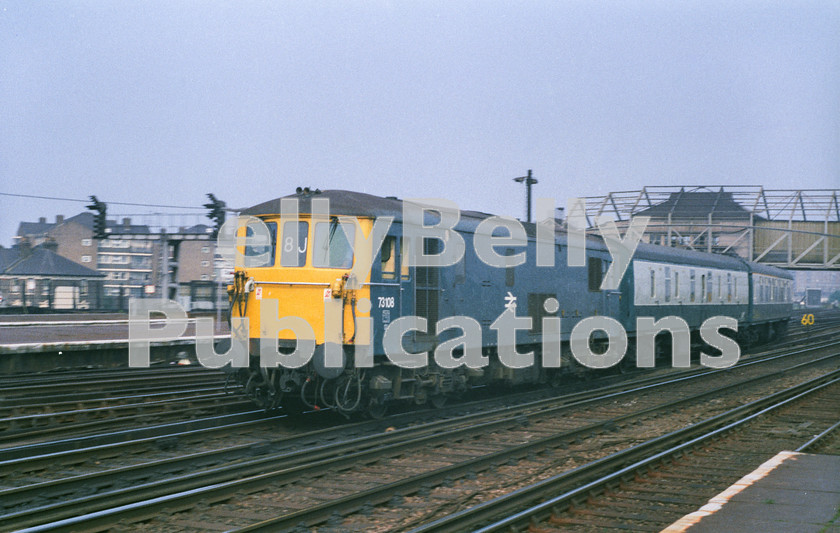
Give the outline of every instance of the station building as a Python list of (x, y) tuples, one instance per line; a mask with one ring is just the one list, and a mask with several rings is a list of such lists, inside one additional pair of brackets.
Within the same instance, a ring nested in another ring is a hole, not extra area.
[(105, 275), (57, 254), (55, 250), (55, 242), (46, 241), (33, 248), (29, 242), (24, 240), (11, 249), (0, 248), (0, 310), (21, 309), (36, 311), (60, 310), (58, 311), (91, 310), (102, 308)]

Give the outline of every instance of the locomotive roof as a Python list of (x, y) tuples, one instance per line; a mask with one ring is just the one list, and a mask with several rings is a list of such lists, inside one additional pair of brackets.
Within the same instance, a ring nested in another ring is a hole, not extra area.
[[(241, 211), (242, 215), (268, 215), (280, 213), (281, 200), (287, 198), (295, 198), (299, 200), (299, 213), (311, 213), (311, 200), (323, 198), (329, 199), (330, 214), (367, 217), (391, 216), (396, 221), (402, 221), (403, 205), (403, 200), (396, 197), (381, 197), (364, 193), (342, 190), (327, 190), (321, 191), (317, 189), (308, 193), (298, 193), (261, 203)], [(476, 211), (465, 211), (461, 210), (461, 217), (482, 219), (493, 215)]]
[[(241, 211), (242, 215), (275, 215), (280, 213), (281, 199), (286, 198), (297, 198), (299, 202), (299, 213), (311, 213), (311, 199), (325, 198), (330, 200), (330, 214), (364, 217), (392, 216), (395, 221), (402, 221), (403, 207), (403, 200), (396, 197), (381, 197), (365, 193), (342, 190), (328, 190), (320, 191), (316, 189), (308, 193), (304, 192), (294, 194), (261, 203)], [(739, 257), (640, 243), (634, 255), (634, 259), (678, 263), (690, 262), (695, 265), (741, 271), (751, 270), (755, 272), (786, 278), (793, 278), (788, 271), (771, 266), (751, 263)], [(457, 226), (458, 230), (472, 232), (480, 221), (493, 215), (477, 211), (465, 211), (460, 212), (461, 219)], [(587, 246), (594, 250), (606, 251), (606, 246), (601, 238), (594, 236), (587, 236)], [(529, 237), (535, 237), (535, 224), (522, 222)], [(558, 226), (556, 233), (561, 244), (565, 244), (566, 232)], [(426, 223), (432, 224), (436, 221), (427, 214)]]

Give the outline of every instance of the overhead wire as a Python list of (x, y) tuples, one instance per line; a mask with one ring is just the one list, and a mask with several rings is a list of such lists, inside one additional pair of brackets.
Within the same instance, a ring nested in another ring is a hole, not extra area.
[[(205, 208), (201, 206), (180, 206), (172, 205), (152, 204), (125, 202), (109, 201), (103, 203), (114, 205), (136, 206), (143, 207), (165, 208), (182, 209), (191, 209), (204, 210)], [(88, 199), (66, 198), (34, 195), (0, 192), (0, 196), (18, 197), (23, 198), (39, 199), (63, 201), (87, 203), (91, 201)]]

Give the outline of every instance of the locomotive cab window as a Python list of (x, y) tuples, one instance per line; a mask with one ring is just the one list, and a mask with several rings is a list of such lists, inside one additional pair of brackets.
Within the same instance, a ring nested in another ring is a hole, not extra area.
[(329, 222), (316, 223), (314, 233), (313, 266), (323, 268), (351, 268), (353, 263), (353, 244), (354, 238), (348, 239), (344, 231), (340, 226), (336, 217)]
[(264, 230), (260, 231), (259, 224), (249, 224), (246, 228), (245, 236), (249, 238), (254, 238), (259, 244), (246, 245), (243, 252), (244, 258), (244, 266), (249, 267), (267, 267), (274, 266), (275, 262), (277, 231), (277, 222), (267, 222), (263, 224), (269, 229), (269, 236), (264, 236)]
[(386, 236), (382, 245), (381, 252), (381, 265), (382, 277), (383, 279), (392, 280), (396, 278), (396, 237), (392, 236)]
[(281, 266), (286, 267), (297, 267), (304, 266), (306, 259), (306, 253), (308, 245), (308, 235), (309, 223), (304, 221), (288, 221), (283, 223), (282, 229), (281, 262)]

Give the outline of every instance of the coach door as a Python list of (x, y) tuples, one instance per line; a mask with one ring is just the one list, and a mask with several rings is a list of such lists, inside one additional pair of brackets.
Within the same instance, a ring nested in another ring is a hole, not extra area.
[(602, 290), (601, 287), (611, 262), (607, 260), (594, 256), (589, 256), (587, 261), (588, 273), (588, 286), (590, 293), (595, 300), (598, 312), (605, 315), (615, 317), (619, 316), (620, 308), (620, 298), (621, 292), (617, 288), (614, 290)]

